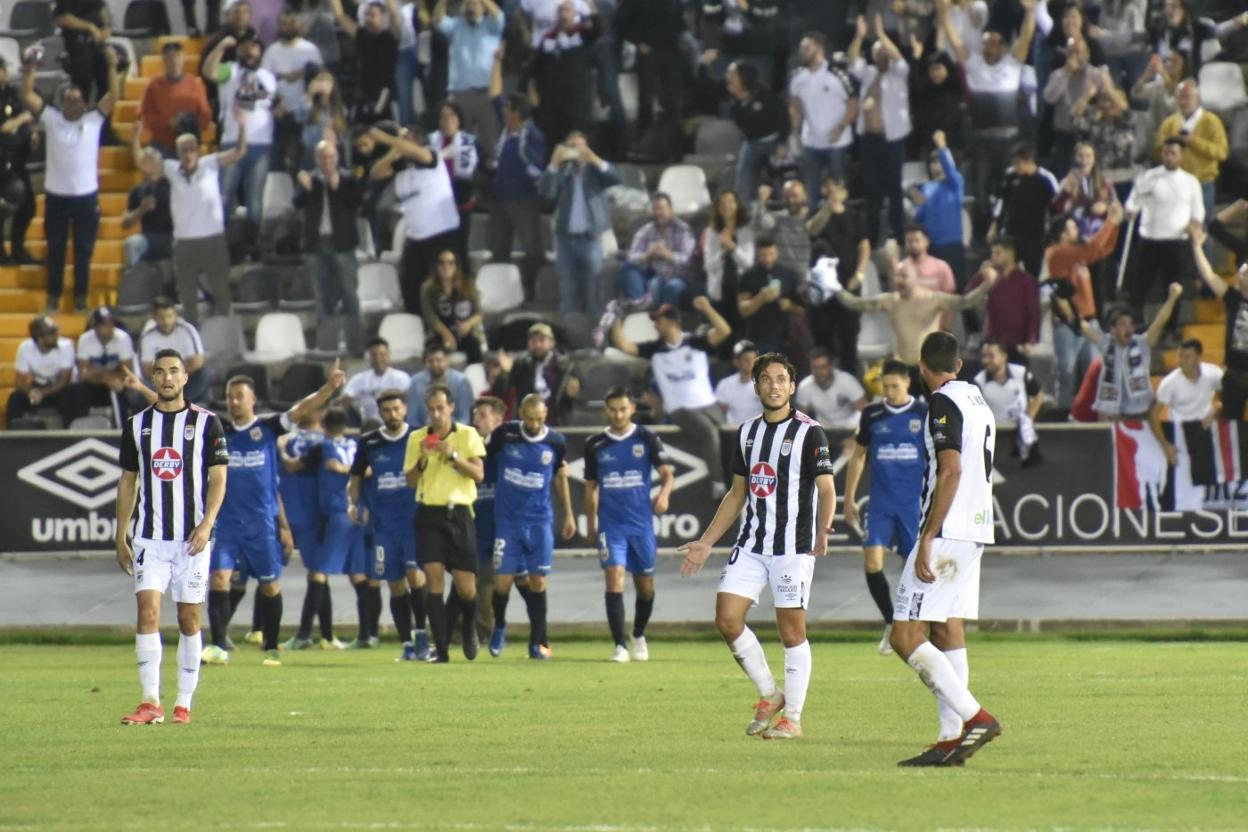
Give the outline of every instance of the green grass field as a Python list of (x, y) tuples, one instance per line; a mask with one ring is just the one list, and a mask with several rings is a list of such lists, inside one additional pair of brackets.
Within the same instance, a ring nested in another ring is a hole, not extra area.
[[(1248, 827), (1248, 706), (1248, 646), (1242, 643), (1095, 641), (994, 637), (971, 642), (972, 690), (1004, 723), (1005, 733), (960, 770), (897, 769), (894, 762), (919, 750), (935, 733), (934, 701), (915, 676), (896, 659), (879, 657), (868, 643), (815, 643), (814, 674), (801, 743), (770, 743), (744, 737), (754, 692), (723, 646), (709, 641), (652, 641), (650, 664), (610, 665), (605, 642), (557, 643), (552, 663), (530, 663), (516, 643), (502, 659), (432, 666), (394, 663), (394, 651), (294, 654), (281, 669), (262, 668), (255, 648), (241, 649), (230, 668), (204, 668), (190, 726), (121, 727), (118, 718), (139, 700), (133, 652), (124, 646), (1, 646), (0, 656), (0, 828), (498, 829), (627, 832), (647, 830), (996, 829), (1243, 829)], [(166, 641), (163, 682), (168, 715), (176, 682), (172, 644)], [(767, 634), (772, 669), (782, 675), (780, 650)]]

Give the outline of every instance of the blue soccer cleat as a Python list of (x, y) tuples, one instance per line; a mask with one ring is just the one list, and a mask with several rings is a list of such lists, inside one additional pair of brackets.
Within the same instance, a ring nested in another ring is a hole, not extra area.
[(496, 627), (492, 633), (489, 644), (489, 651), (491, 656), (496, 657), (500, 656), (506, 645), (506, 627)]
[(529, 658), (542, 661), (549, 660), (551, 656), (551, 650), (547, 645), (537, 644), (531, 644), (529, 647)]
[(415, 658), (419, 661), (427, 661), (430, 655), (430, 650), (428, 637), (425, 632), (417, 632), (415, 642)]
[(397, 660), (402, 661), (417, 661), (418, 658), (416, 645), (411, 642), (406, 642), (403, 646), (402, 656)]

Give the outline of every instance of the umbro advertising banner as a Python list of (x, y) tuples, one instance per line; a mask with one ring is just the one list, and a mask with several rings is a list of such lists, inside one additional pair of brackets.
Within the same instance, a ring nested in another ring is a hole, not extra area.
[[(1168, 511), (1167, 487), (1160, 486), (1156, 455), (1145, 433), (1128, 426), (1119, 432), (1109, 426), (1039, 426), (1040, 463), (1025, 468), (1014, 454), (1015, 434), (1008, 430), (999, 431), (993, 464), (996, 547), (1029, 552), (1059, 548), (1092, 551), (1144, 546), (1165, 547), (1248, 546), (1248, 481), (1218, 486), (1220, 499), (1206, 499), (1200, 511)], [(0, 432), (0, 474), (5, 484), (0, 523), (0, 553), (112, 552), (116, 485), (120, 475), (117, 434)], [(674, 428), (657, 429), (675, 465), (675, 486), (667, 513), (654, 520), (660, 548), (671, 549), (702, 534), (717, 508), (709, 476), (710, 467), (693, 442)], [(561, 550), (591, 554), (583, 507), (583, 447), (593, 429), (566, 429), (573, 499), (579, 534), (571, 541), (556, 540)], [(838, 498), (843, 499), (848, 436), (831, 434)], [(842, 552), (858, 551), (862, 538), (844, 525), (839, 505), (831, 545)], [(727, 470), (734, 433), (722, 433), (723, 468)], [(869, 484), (863, 482), (858, 497), (865, 502)], [(731, 545), (732, 532), (720, 544)]]

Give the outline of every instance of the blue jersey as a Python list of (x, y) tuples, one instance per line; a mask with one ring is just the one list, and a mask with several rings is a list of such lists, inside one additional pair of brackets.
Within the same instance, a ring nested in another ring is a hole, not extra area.
[[(279, 480), (278, 487), (286, 513), (287, 519), (292, 528), (302, 529), (317, 526), (319, 515), (317, 493), (316, 471), (305, 470), (297, 473), (283, 472)], [(301, 430), (293, 434), (287, 443), (285, 453), (288, 458), (302, 459), (312, 446), (319, 445), (323, 438), (321, 432)]]
[[(404, 460), (410, 427), (404, 424), (400, 437), (390, 438), (380, 430), (370, 432), (361, 437), (351, 468), (352, 475), (363, 477), (362, 503), (368, 507), (372, 527), (380, 532), (414, 533), (413, 521), (416, 511), (415, 490), (407, 485), (404, 472)], [(364, 475), (371, 468), (370, 476)]]
[(873, 403), (863, 410), (856, 442), (867, 448), (871, 502), (899, 508), (918, 507), (924, 479), (925, 463), (924, 430), (927, 414), (927, 405), (913, 397), (910, 402), (900, 407), (893, 407), (884, 402)]
[(553, 505), (551, 491), (554, 474), (565, 464), (565, 437), (545, 427), (537, 439), (526, 435), (519, 420), (503, 424), (492, 433), (487, 450), (488, 455), (496, 459), (497, 469), (495, 493), (495, 518), (498, 528), (550, 524), (553, 520)]
[(312, 445), (303, 458), (305, 467), (316, 472), (317, 496), (317, 507), (322, 517), (345, 513), (347, 508), (347, 489), (349, 474), (330, 471), (326, 466), (327, 461), (334, 460), (350, 468), (356, 455), (358, 443), (355, 438), (344, 436), (334, 438), (324, 437), (320, 444)]
[(258, 523), (270, 524), (279, 513), (277, 500), (279, 467), (277, 439), (289, 429), (289, 419), (284, 414), (254, 418), (246, 425), (236, 426), (229, 422), (223, 422), (224, 431), (229, 458), (228, 484), (218, 521), (224, 526), (246, 526)]
[(495, 494), (498, 472), (498, 457), (487, 453), (483, 461), (484, 469), (484, 479), (477, 487), (477, 500), (474, 505), (475, 527), (479, 550), (488, 551), (492, 546), (495, 535)]
[(599, 483), (598, 527), (604, 532), (626, 534), (653, 534), (651, 495), (652, 469), (672, 465), (658, 436), (643, 427), (634, 425), (625, 436), (619, 437), (605, 431), (591, 437), (584, 448), (585, 481)]

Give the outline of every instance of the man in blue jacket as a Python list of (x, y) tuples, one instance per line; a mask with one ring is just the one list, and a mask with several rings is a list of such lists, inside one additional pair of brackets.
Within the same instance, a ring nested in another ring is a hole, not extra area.
[(932, 141), (934, 146), (929, 163), (930, 181), (911, 188), (909, 198), (916, 205), (915, 220), (925, 228), (930, 243), (929, 254), (948, 263), (953, 271), (958, 291), (962, 291), (967, 280), (963, 239), (962, 208), (965, 193), (964, 178), (957, 168), (952, 152), (948, 149), (944, 132), (938, 130), (933, 134)]

